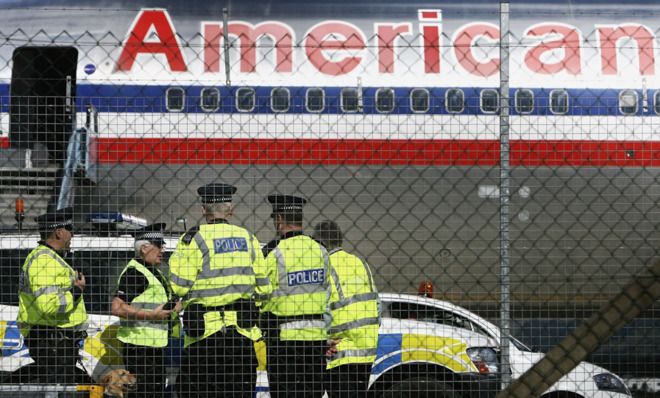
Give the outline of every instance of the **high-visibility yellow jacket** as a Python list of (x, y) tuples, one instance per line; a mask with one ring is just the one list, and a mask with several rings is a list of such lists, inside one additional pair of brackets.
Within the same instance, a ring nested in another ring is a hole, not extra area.
[(279, 317), (301, 317), (300, 320), (290, 320), (279, 325), (281, 340), (292, 340), (309, 341), (326, 340), (327, 321), (324, 317), (327, 301), (329, 286), (327, 280), (328, 264), (329, 260), (326, 249), (310, 237), (301, 233), (279, 240), (277, 245), (266, 256), (267, 274), (273, 289), (271, 298), (262, 304), (261, 311), (269, 312)]
[[(168, 343), (169, 320), (131, 320), (122, 318), (120, 321), (120, 327), (117, 333), (118, 339), (125, 343), (141, 346), (156, 347), (165, 347)], [(133, 268), (145, 276), (147, 280), (148, 285), (145, 291), (131, 301), (129, 304), (143, 310), (154, 310), (159, 306), (168, 302), (169, 298), (166, 290), (159, 280), (146, 266), (135, 260), (131, 260), (127, 265), (120, 275), (119, 280), (128, 269)]]
[(329, 252), (330, 261), (329, 278), (331, 292), (328, 304), (328, 310), (332, 320), (328, 333), (328, 338), (340, 340), (337, 346), (337, 352), (329, 361), (327, 367), (329, 369), (345, 364), (356, 363), (373, 363), (376, 357), (376, 352), (380, 319), (378, 294), (368, 264), (356, 256), (348, 253), (339, 247)]
[[(268, 279), (265, 274), (264, 261), (257, 238), (242, 227), (232, 225), (225, 222), (197, 226), (182, 236), (169, 260), (170, 280), (173, 294), (184, 298), (184, 309), (195, 303), (207, 307), (215, 307), (229, 305), (241, 299), (254, 300), (259, 301), (269, 296), (272, 290)], [(227, 326), (236, 326), (239, 332), (254, 340), (261, 337), (260, 331), (255, 327), (248, 330), (238, 328), (238, 314), (234, 311), (210, 311), (204, 314), (204, 335), (193, 339), (187, 336), (183, 345), (191, 344), (221, 330)]]
[(19, 280), (19, 304), (18, 321), (23, 335), (28, 335), (30, 326), (41, 325), (63, 328), (70, 328), (84, 323), (87, 319), (87, 315), (83, 296), (74, 301), (73, 290), (76, 273), (57, 252), (45, 244), (41, 244), (27, 256), (22, 268)]

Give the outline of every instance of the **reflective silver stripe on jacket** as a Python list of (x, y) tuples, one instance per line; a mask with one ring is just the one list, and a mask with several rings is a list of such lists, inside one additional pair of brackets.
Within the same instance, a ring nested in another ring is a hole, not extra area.
[(66, 296), (64, 292), (60, 292), (59, 294), (58, 292), (59, 304), (60, 304), (58, 308), (57, 313), (61, 314), (65, 314), (67, 311), (66, 312), (67, 305), (67, 301)]
[(245, 276), (254, 276), (254, 269), (249, 265), (215, 269), (211, 269), (211, 257), (209, 248), (201, 234), (197, 233), (194, 238), (202, 254), (202, 271), (197, 275), (197, 280), (207, 279), (240, 275)]
[(123, 327), (132, 328), (136, 328), (140, 327), (145, 328), (150, 328), (159, 330), (163, 330), (167, 331), (169, 328), (168, 321), (161, 321), (153, 322), (155, 321), (135, 320), (130, 320), (120, 319), (120, 325)]
[(299, 321), (286, 322), (279, 325), (279, 328), (281, 331), (288, 330), (314, 329), (325, 329), (325, 321), (321, 320), (303, 320)]
[(335, 302), (329, 304), (330, 310), (336, 310), (347, 306), (352, 304), (361, 302), (374, 301), (378, 299), (378, 294), (373, 292), (368, 293), (356, 294), (347, 299), (342, 300)]
[(332, 356), (331, 360), (340, 359), (350, 357), (364, 357), (373, 356), (377, 355), (377, 351), (375, 347), (370, 349), (360, 349), (342, 350), (337, 352)]
[(194, 290), (190, 291), (187, 296), (191, 298), (203, 298), (219, 296), (229, 294), (240, 294), (244, 293), (251, 294), (254, 292), (254, 285), (230, 285), (225, 287)]
[(349, 322), (339, 325), (332, 327), (328, 330), (328, 334), (334, 334), (361, 327), (371, 325), (379, 325), (379, 317), (373, 317), (371, 318), (364, 318)]
[(250, 239), (250, 241), (249, 246), (250, 244), (251, 258), (252, 264), (254, 264), (256, 260), (256, 255), (254, 246), (254, 242), (255, 238), (253, 234), (248, 232), (249, 237)]
[(256, 277), (255, 280), (257, 286), (266, 286), (270, 285), (270, 281), (269, 277)]
[(193, 285), (194, 283), (195, 282), (181, 277), (171, 273), (170, 277), (170, 281), (174, 283), (179, 286), (186, 288), (191, 288)]
[(328, 253), (324, 246), (319, 245), (323, 259), (324, 281), (322, 284), (313, 284), (292, 286), (288, 286), (285, 259), (279, 247), (274, 248), (273, 252), (276, 258), (279, 278), (279, 287), (273, 292), (272, 297), (277, 297), (299, 295), (304, 294), (327, 293), (328, 281), (329, 258)]

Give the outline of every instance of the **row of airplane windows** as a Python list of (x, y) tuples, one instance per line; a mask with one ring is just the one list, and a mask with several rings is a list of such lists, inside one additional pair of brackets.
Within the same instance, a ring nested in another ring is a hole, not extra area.
[[(340, 93), (340, 109), (345, 113), (356, 113), (362, 110), (362, 94), (359, 88), (343, 88)], [(431, 96), (429, 90), (421, 87), (410, 90), (409, 99), (410, 109), (415, 113), (427, 113), (430, 109)], [(320, 88), (308, 88), (305, 93), (305, 108), (308, 113), (322, 113), (326, 108), (326, 100), (325, 91)], [(446, 90), (444, 107), (447, 113), (457, 114), (464, 112), (466, 105), (465, 92), (459, 88)], [(288, 88), (278, 87), (270, 91), (270, 109), (277, 113), (288, 112), (291, 106), (291, 95)], [(623, 115), (637, 115), (639, 105), (638, 93), (634, 90), (620, 90), (618, 98), (618, 110)], [(381, 88), (376, 91), (374, 105), (377, 112), (386, 114), (395, 111), (395, 91), (390, 88)], [(252, 112), (256, 105), (256, 92), (254, 88), (245, 87), (236, 89), (235, 105), (238, 112)], [(569, 94), (566, 90), (558, 89), (549, 92), (549, 109), (552, 114), (561, 115), (569, 112)], [(495, 89), (482, 89), (480, 93), (479, 103), (481, 112), (485, 114), (496, 114), (499, 110), (499, 92)], [(517, 89), (514, 96), (515, 110), (518, 114), (531, 114), (534, 109), (534, 91), (527, 89)], [(206, 112), (218, 111), (220, 104), (220, 91), (216, 88), (202, 88), (200, 95), (200, 108)], [(185, 90), (179, 86), (167, 89), (166, 98), (167, 111), (180, 112), (185, 109)], [(660, 114), (660, 91), (656, 91), (653, 98), (654, 110), (656, 114)]]

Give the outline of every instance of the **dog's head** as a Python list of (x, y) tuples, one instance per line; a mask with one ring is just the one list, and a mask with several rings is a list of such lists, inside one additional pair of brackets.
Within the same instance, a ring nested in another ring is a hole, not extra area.
[(124, 394), (129, 391), (135, 390), (137, 386), (137, 376), (124, 369), (115, 369), (105, 374), (100, 380), (100, 382), (104, 388), (105, 395), (120, 398), (124, 398)]

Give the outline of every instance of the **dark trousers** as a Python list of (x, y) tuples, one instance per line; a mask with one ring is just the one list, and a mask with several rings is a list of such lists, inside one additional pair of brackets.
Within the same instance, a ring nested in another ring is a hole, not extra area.
[(347, 364), (336, 367), (326, 371), (326, 390), (330, 398), (357, 398), (366, 396), (372, 364)]
[(324, 392), (323, 381), (324, 370), (326, 365), (324, 357), (325, 341), (282, 341), (275, 337), (278, 333), (269, 332), (269, 337), (266, 342), (267, 350), (268, 377), (270, 394), (272, 398), (307, 398), (321, 398)]
[(177, 389), (179, 398), (210, 397), (242, 397), (251, 398), (255, 390), (257, 363), (253, 343), (250, 339), (239, 334), (234, 328), (230, 327), (224, 332), (218, 332), (184, 349), (180, 374), (177, 380)]
[(123, 357), (126, 369), (133, 374), (137, 376), (137, 390), (129, 394), (130, 397), (162, 397), (165, 391), (166, 375), (166, 370), (164, 364), (163, 348), (138, 346), (129, 344), (124, 344), (123, 351)]
[(24, 341), (28, 348), (31, 357), (35, 363), (20, 371), (19, 377), (21, 383), (30, 383), (34, 382), (50, 384), (73, 384), (90, 381), (82, 372), (75, 367), (79, 357), (79, 343), (85, 338), (85, 333), (71, 330), (52, 327), (36, 326), (31, 329)]

